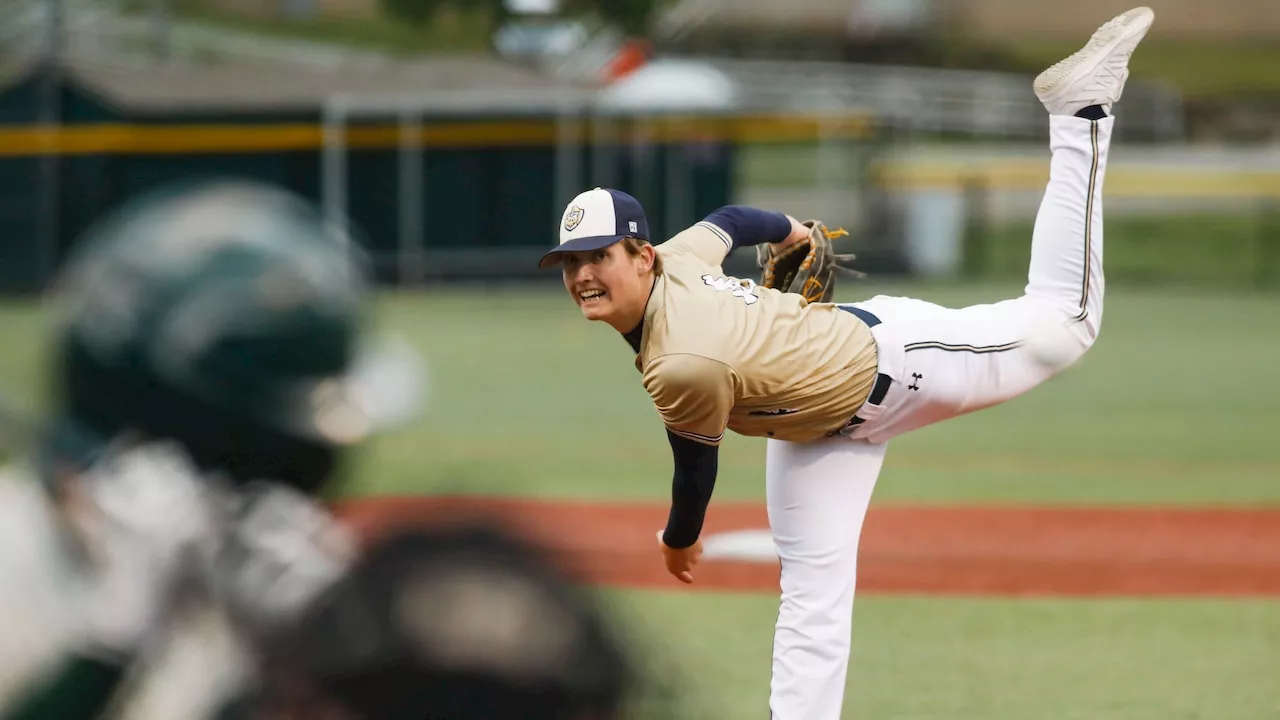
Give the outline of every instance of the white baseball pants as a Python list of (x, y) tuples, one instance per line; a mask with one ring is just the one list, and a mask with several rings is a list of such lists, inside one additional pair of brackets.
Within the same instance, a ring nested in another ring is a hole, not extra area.
[[(1049, 180), (1034, 226), (1028, 282), (1023, 297), (953, 310), (911, 298), (879, 296), (854, 304), (881, 321), (871, 328), (878, 348), (879, 371), (893, 380), (879, 405), (866, 404), (856, 415), (865, 420), (848, 435), (805, 444), (767, 440), (766, 481), (769, 519), (781, 566), (781, 600), (774, 640), (770, 703), (772, 720), (837, 720), (841, 716), (849, 655), (860, 533), (890, 439), (905, 432), (1004, 402), (1034, 388), (1085, 354), (1100, 330), (1104, 284), (1102, 268), (1102, 190), (1113, 118), (1098, 121), (1051, 115), (1051, 159)], [(1046, 324), (1056, 327), (1063, 358), (1056, 364), (1044, 364), (1025, 341)]]

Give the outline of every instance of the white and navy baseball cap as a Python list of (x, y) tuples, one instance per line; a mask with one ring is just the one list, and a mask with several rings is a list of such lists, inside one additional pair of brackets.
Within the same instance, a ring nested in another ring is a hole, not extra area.
[(561, 253), (597, 250), (608, 246), (626, 237), (649, 241), (649, 229), (643, 209), (638, 200), (623, 191), (598, 187), (577, 195), (565, 209), (560, 226), (559, 245), (545, 254), (540, 260), (539, 267), (544, 268), (551, 267), (560, 261)]

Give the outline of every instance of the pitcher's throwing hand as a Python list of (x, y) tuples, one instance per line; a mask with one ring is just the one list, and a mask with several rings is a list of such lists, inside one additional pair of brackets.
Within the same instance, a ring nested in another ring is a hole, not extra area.
[(701, 540), (697, 541), (690, 547), (680, 549), (668, 547), (663, 540), (663, 531), (659, 530), (656, 534), (658, 543), (661, 549), (666, 567), (671, 574), (681, 581), (687, 584), (693, 584), (692, 567), (700, 561), (703, 550)]

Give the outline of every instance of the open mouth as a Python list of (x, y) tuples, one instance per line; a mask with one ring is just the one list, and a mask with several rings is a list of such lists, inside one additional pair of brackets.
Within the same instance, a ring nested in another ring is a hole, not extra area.
[(605, 291), (598, 289), (583, 290), (579, 293), (579, 297), (583, 305), (587, 305), (599, 303), (604, 299), (606, 294)]

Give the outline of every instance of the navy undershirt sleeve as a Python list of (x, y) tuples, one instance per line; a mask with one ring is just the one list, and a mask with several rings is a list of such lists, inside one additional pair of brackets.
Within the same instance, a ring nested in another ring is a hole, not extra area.
[(713, 492), (718, 470), (718, 447), (701, 443), (678, 436), (667, 430), (667, 436), (673, 452), (674, 468), (672, 491), (672, 504), (663, 540), (667, 546), (678, 549), (689, 547), (695, 543), (701, 533), (706, 511)]
[(719, 208), (706, 217), (705, 221), (713, 224), (725, 231), (733, 241), (733, 249), (765, 243), (776, 243), (786, 239), (791, 233), (791, 222), (784, 213), (768, 211), (741, 205), (730, 205)]
[[(672, 490), (672, 505), (662, 540), (667, 546), (678, 549), (692, 546), (700, 536), (707, 508), (712, 496), (718, 471), (718, 447), (701, 443), (675, 435), (668, 430), (667, 435), (673, 452), (674, 466)], [(775, 243), (786, 239), (791, 231), (791, 223), (785, 214), (739, 205), (728, 205), (720, 208), (707, 216), (705, 221), (716, 225), (732, 238), (733, 249), (765, 243)]]

